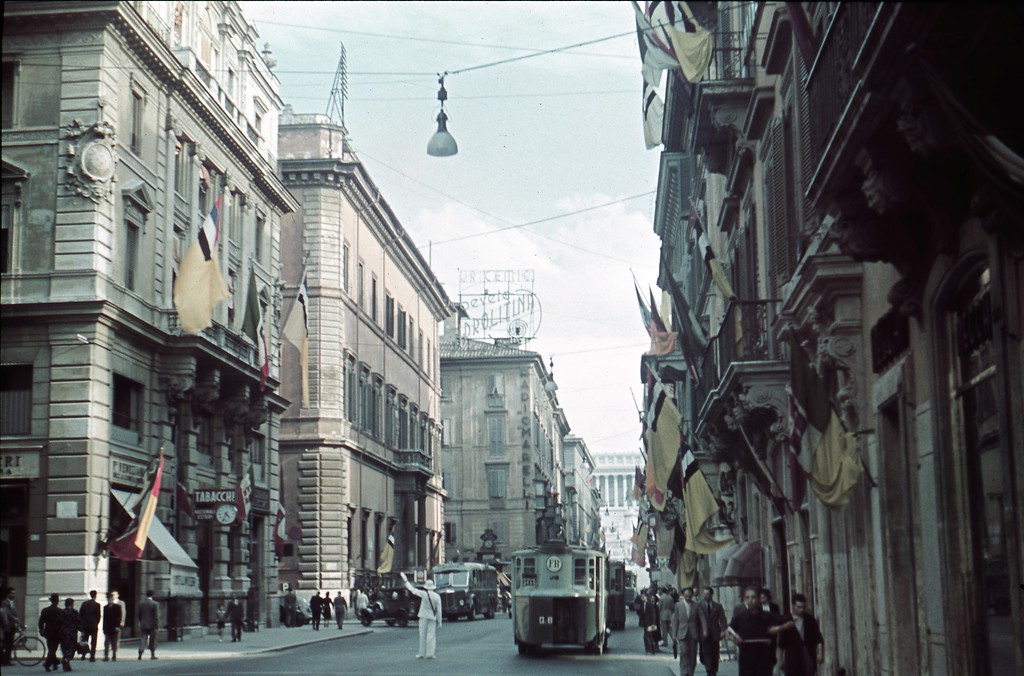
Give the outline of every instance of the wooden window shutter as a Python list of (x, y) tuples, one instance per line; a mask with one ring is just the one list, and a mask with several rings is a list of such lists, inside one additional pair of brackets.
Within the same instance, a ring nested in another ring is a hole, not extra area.
[(765, 208), (767, 235), (769, 279), (773, 290), (785, 283), (788, 278), (788, 251), (787, 230), (786, 177), (784, 157), (785, 148), (782, 122), (779, 117), (772, 121), (768, 133), (769, 144), (765, 166)]
[[(807, 69), (802, 58), (796, 58), (797, 92), (799, 153), (800, 163), (799, 168), (800, 176), (801, 232), (806, 234), (816, 221), (814, 208), (812, 202), (807, 198), (806, 193), (817, 164), (816, 154), (812, 148), (810, 128), (809, 95), (804, 84), (807, 78)], [(804, 248), (801, 244), (801, 253)]]

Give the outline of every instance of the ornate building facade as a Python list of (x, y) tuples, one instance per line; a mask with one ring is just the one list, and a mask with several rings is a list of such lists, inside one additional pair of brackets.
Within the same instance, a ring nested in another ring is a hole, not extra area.
[[(1001, 104), (1007, 75), (1019, 71), (1021, 14), (1004, 6), (815, 3), (720, 3), (699, 17), (716, 35), (713, 59), (706, 79), (693, 86), (673, 75), (668, 86), (655, 230), (662, 239), (661, 287), (680, 290), (702, 327), (707, 348), (693, 360), (701, 378), (686, 380), (680, 410), (706, 473), (723, 502), (722, 514), (741, 543), (725, 561), (704, 561), (705, 575), (727, 579), (741, 553), (760, 564), (760, 582), (772, 588), (783, 608), (794, 591), (806, 594), (826, 633), (825, 671), (855, 674), (1010, 674), (1024, 671), (1021, 572), (1024, 568), (1022, 391), (1024, 292), (1024, 140), (1014, 111)], [(812, 490), (803, 491), (790, 448), (793, 418), (787, 394), (800, 358), (810, 363), (855, 450), (861, 475), (840, 505), (828, 509)], [(699, 219), (733, 286), (736, 298), (727, 298), (711, 279), (694, 225)], [(686, 370), (686, 359), (679, 353), (648, 363)]]
[[(3, 45), (3, 133), (2, 406), (3, 582), (13, 585), (29, 618), (49, 593), (84, 598), (88, 590), (118, 589), (127, 604), (129, 633), (139, 599), (151, 588), (161, 605), (161, 625), (177, 633), (203, 630), (217, 604), (231, 596), (246, 595), (252, 622), (277, 622), (270, 598), (277, 585), (270, 516), (277, 502), (277, 431), (284, 402), (276, 394), (278, 362), (272, 358), (265, 389), (261, 388), (256, 346), (241, 330), (250, 281), (258, 288), (260, 307), (272, 319), (279, 304), (279, 219), (297, 206), (276, 175), (277, 81), (255, 49), (256, 33), (235, 2), (183, 3), (5, 3)], [(178, 266), (217, 199), (221, 200), (221, 238), (214, 250), (231, 297), (214, 308), (212, 327), (194, 335), (182, 334), (171, 295)], [(106, 556), (104, 542), (127, 526), (132, 501), (161, 450), (165, 461), (159, 504), (142, 561), (129, 562)], [(228, 513), (245, 476), (251, 479), (250, 511), (244, 518)], [(271, 320), (267, 336), (275, 355), (276, 327)]]
[[(304, 376), (298, 348), (285, 342), (282, 390), (291, 402), (281, 424), (282, 492), (291, 533), (284, 547), (280, 580), (302, 590), (349, 590), (358, 572), (376, 570), (390, 531), (395, 533), (395, 569), (427, 568), (444, 561), (441, 475), (438, 326), (451, 310), (447, 295), (362, 164), (346, 143), (346, 131), (322, 115), (294, 115), (286, 111), (280, 122), (280, 173), (301, 208), (282, 223), (282, 252), (286, 294), (292, 300), (305, 273), (308, 323), (308, 373)], [(287, 311), (296, 311), (289, 299)]]

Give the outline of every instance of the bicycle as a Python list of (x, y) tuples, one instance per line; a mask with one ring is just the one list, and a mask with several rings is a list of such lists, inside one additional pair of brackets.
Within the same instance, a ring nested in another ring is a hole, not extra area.
[(47, 652), (45, 643), (39, 638), (35, 636), (28, 635), (24, 633), (25, 628), (23, 624), (19, 628), (12, 645), (12, 655), (13, 659), (23, 666), (30, 667), (38, 665), (45, 657)]

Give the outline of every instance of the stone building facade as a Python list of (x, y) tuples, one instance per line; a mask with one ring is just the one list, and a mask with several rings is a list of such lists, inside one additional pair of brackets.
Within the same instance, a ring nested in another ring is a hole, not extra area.
[[(254, 277), (269, 318), (278, 308), (280, 216), (297, 206), (276, 176), (277, 81), (255, 49), (256, 33), (235, 2), (80, 3), (5, 3), (3, 37), (3, 113), (2, 426), (3, 582), (13, 585), (28, 618), (50, 592), (82, 599), (89, 590), (118, 589), (127, 604), (129, 634), (137, 605), (147, 588), (156, 591), (163, 627), (202, 631), (218, 601), (245, 595), (252, 621), (277, 622), (268, 596), (277, 587), (270, 518), (277, 500), (277, 431), (284, 402), (275, 394), (279, 363), (273, 358), (265, 391), (260, 389), (255, 345), (240, 332), (250, 278)], [(181, 332), (171, 293), (178, 265), (217, 198), (222, 197), (222, 235), (215, 254), (232, 296), (214, 309), (212, 327), (193, 336)], [(162, 448), (166, 460), (157, 515), (142, 560), (132, 563), (105, 556), (104, 541), (120, 533), (130, 519), (126, 509)], [(215, 520), (216, 503), (186, 514), (202, 488), (231, 498), (246, 474), (252, 478), (251, 510), (247, 518)], [(276, 329), (271, 321), (269, 341), (276, 344)]]
[(297, 347), (284, 343), (281, 392), (292, 402), (281, 422), (282, 493), (289, 533), (281, 563), (281, 581), (301, 590), (349, 590), (359, 572), (376, 570), (391, 529), (395, 537), (394, 569), (427, 568), (444, 561), (440, 437), (438, 326), (451, 310), (447, 295), (362, 164), (346, 143), (346, 131), (322, 115), (295, 115), (285, 111), (280, 128), (280, 171), (285, 184), (302, 207), (282, 221), (282, 247), (287, 311), (291, 313), (297, 287), (305, 271), (308, 294), (308, 400), (303, 400), (303, 374)]
[[(1022, 15), (1006, 7), (817, 2), (813, 3), (723, 3), (699, 16), (717, 40), (707, 79), (692, 86), (673, 76), (668, 86), (655, 230), (662, 239), (661, 287), (679, 287), (704, 330), (708, 346), (695, 360), (701, 382), (686, 381), (681, 403), (684, 431), (697, 441), (697, 452), (739, 542), (728, 560), (702, 562), (708, 580), (742, 567), (743, 551), (784, 609), (794, 591), (806, 594), (826, 633), (824, 672), (856, 674), (1014, 674), (1024, 670), (1021, 572), (1024, 568), (1024, 528), (1022, 524), (1024, 372), (1024, 275), (1022, 135), (1016, 113), (1003, 103), (1007, 75), (1020, 71)], [(828, 389), (828, 399), (852, 438), (863, 472), (843, 509), (827, 509), (809, 488), (802, 498), (789, 444), (793, 354), (809, 362)], [(700, 219), (736, 293), (728, 300), (711, 279), (691, 214)], [(647, 360), (655, 369), (687, 369), (682, 353)]]
[(507, 560), (510, 553), (546, 539), (537, 532), (545, 508), (565, 519), (563, 445), (570, 428), (556, 396), (554, 384), (540, 354), (506, 343), (492, 343), (461, 337), (456, 317), (446, 323), (441, 343), (443, 477), (446, 494), (445, 547), (448, 559), (474, 560), (487, 530), (494, 532), (499, 560)]
[(572, 545), (601, 549), (603, 545), (601, 538), (600, 496), (595, 479), (595, 462), (585, 441), (575, 434), (569, 434), (563, 439), (562, 480), (565, 492), (564, 503), (567, 541)]

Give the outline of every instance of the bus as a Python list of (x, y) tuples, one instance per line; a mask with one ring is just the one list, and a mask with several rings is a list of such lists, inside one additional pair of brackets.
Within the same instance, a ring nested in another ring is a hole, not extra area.
[(608, 624), (611, 629), (621, 630), (625, 628), (627, 616), (632, 607), (636, 594), (636, 573), (628, 569), (624, 561), (608, 561)]
[(548, 544), (515, 552), (512, 556), (511, 578), (514, 639), (520, 654), (525, 655), (541, 649), (583, 648), (587, 652), (600, 655), (606, 650), (608, 634), (606, 624), (608, 594), (606, 555), (599, 551), (557, 543)]
[(470, 562), (440, 564), (432, 569), (431, 576), (441, 599), (442, 615), (444, 619), (464, 617), (468, 620), (475, 620), (477, 615), (482, 613), (485, 618), (493, 619), (498, 608), (498, 585), (497, 570), (486, 564)]

